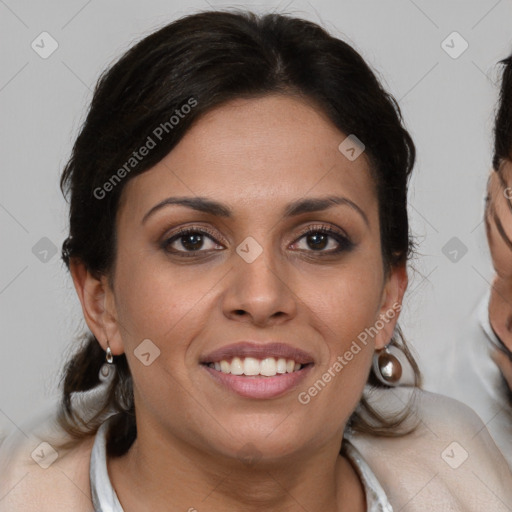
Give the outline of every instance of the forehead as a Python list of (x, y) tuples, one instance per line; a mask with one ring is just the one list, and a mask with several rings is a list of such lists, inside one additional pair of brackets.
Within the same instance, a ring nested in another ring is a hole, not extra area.
[(150, 207), (169, 196), (194, 196), (211, 197), (231, 205), (236, 214), (237, 207), (259, 211), (263, 206), (266, 212), (282, 211), (282, 205), (302, 197), (317, 197), (336, 194), (341, 194), (359, 205), (370, 217), (377, 212), (375, 185), (369, 171), (369, 162), (364, 153), (352, 161), (339, 150), (339, 145), (347, 138), (314, 103), (295, 97), (276, 94), (254, 99), (237, 99), (208, 112), (191, 127), (176, 147), (158, 164), (151, 169), (131, 179), (125, 186), (123, 205), (129, 206), (127, 214), (142, 217)]

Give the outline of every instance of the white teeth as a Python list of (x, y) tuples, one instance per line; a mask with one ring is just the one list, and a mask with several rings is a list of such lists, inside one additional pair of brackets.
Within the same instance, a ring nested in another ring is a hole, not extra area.
[(231, 373), (231, 367), (230, 363), (224, 360), (221, 360), (220, 363), (220, 368), (223, 373)]
[(256, 375), (260, 374), (260, 364), (259, 360), (256, 359), (251, 357), (246, 357), (243, 362), (243, 367), (245, 376), (246, 375)]
[(230, 373), (234, 375), (242, 375), (244, 372), (244, 365), (239, 357), (236, 357), (232, 360), (230, 369), (231, 369)]
[(261, 361), (260, 366), (260, 373), (265, 376), (275, 376), (277, 372), (277, 364), (275, 358), (271, 357), (265, 359)]
[(291, 359), (269, 357), (261, 360), (251, 357), (239, 358), (241, 357), (234, 357), (231, 362), (222, 359), (220, 362), (210, 363), (208, 366), (224, 373), (229, 373), (235, 375), (241, 375), (254, 376), (259, 375), (271, 377), (278, 374), (291, 373), (300, 370), (304, 366)]
[(282, 358), (279, 358), (277, 361), (277, 373), (283, 374), (281, 373), (286, 373), (286, 359)]

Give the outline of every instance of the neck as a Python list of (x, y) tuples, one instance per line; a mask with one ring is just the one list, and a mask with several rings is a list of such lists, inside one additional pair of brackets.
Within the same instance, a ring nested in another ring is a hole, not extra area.
[(146, 425), (138, 425), (138, 437), (124, 457), (108, 460), (110, 478), (125, 512), (149, 509), (153, 511), (168, 510), (172, 503), (172, 510), (222, 512), (242, 509), (248, 512), (265, 510), (271, 512), (286, 512), (294, 510), (306, 510), (310, 512), (366, 511), (364, 491), (358, 476), (350, 462), (339, 454), (342, 439), (335, 439), (313, 452), (296, 453), (279, 459), (262, 457), (255, 461), (238, 459), (200, 450), (181, 440), (171, 439), (168, 434), (155, 432)]

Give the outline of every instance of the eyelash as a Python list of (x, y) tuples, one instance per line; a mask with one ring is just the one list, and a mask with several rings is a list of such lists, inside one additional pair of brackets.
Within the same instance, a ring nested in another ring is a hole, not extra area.
[[(354, 248), (354, 244), (347, 236), (324, 225), (308, 226), (308, 228), (302, 231), (294, 244), (309, 234), (318, 233), (328, 235), (334, 239), (340, 246), (336, 249), (327, 251), (323, 250), (312, 250), (306, 251), (327, 256), (349, 251)], [(218, 244), (215, 234), (207, 228), (203, 227), (199, 228), (191, 227), (180, 229), (180, 230), (167, 239), (165, 239), (161, 245), (162, 249), (170, 253), (179, 255), (181, 257), (195, 257), (199, 252), (210, 252), (202, 250), (192, 251), (182, 251), (170, 250), (169, 247), (173, 242), (190, 234), (197, 234), (206, 235)], [(216, 251), (216, 248), (211, 251)], [(305, 250), (299, 250), (303, 252)]]

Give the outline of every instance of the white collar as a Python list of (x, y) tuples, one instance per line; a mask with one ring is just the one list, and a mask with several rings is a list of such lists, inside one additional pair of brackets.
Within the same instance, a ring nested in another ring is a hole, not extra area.
[(102, 423), (97, 432), (91, 454), (90, 467), (90, 480), (92, 500), (95, 512), (124, 512), (116, 493), (111, 484), (107, 469), (106, 456), (106, 433), (110, 422), (107, 420)]

